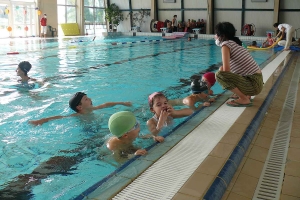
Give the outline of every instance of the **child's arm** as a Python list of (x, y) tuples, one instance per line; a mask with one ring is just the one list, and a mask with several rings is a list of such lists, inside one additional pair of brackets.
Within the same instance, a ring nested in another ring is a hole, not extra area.
[(173, 107), (170, 106), (168, 109), (168, 111), (173, 118), (179, 118), (188, 116), (192, 114), (193, 114), (194, 111), (192, 109), (188, 108), (186, 108), (178, 110), (174, 110)]
[(161, 120), (161, 116), (160, 119), (157, 124), (156, 121), (152, 119), (151, 119), (147, 121), (147, 125), (149, 130), (152, 134), (153, 139), (158, 142), (163, 142), (164, 140), (165, 139), (161, 136), (158, 136), (159, 133), (164, 124), (165, 121)]
[(44, 118), (37, 120), (32, 120), (27, 123), (29, 123), (36, 126), (39, 125), (41, 125), (47, 122), (52, 120), (64, 118), (74, 116), (79, 115), (78, 113), (74, 113), (74, 114), (67, 116), (56, 116), (45, 118)]
[(101, 109), (109, 107), (112, 107), (116, 105), (133, 106), (132, 105), (132, 103), (130, 102), (109, 102), (96, 106), (93, 108), (94, 110)]

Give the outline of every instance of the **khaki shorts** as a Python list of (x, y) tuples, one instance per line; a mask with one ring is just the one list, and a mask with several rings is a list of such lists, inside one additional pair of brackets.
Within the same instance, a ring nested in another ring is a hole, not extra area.
[(257, 73), (252, 75), (243, 76), (230, 72), (224, 71), (220, 71), (216, 73), (216, 79), (223, 88), (223, 89), (230, 90), (235, 89), (233, 88), (238, 88), (243, 94), (252, 96), (260, 93), (263, 87), (263, 77), (261, 73)]

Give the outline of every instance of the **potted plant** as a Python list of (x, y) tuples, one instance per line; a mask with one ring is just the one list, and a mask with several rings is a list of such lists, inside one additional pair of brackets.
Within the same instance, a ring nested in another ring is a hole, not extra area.
[(128, 17), (132, 17), (132, 20), (133, 26), (137, 27), (137, 31), (139, 32), (140, 31), (140, 27), (141, 27), (144, 22), (145, 24), (144, 18), (148, 16), (150, 16), (150, 11), (145, 9), (142, 9), (142, 7), (139, 11), (135, 12), (136, 13), (131, 12), (126, 16)]
[(124, 20), (124, 19), (123, 15), (118, 6), (114, 3), (112, 4), (106, 8), (105, 9), (105, 17), (107, 21), (108, 19), (110, 29), (113, 29), (113, 31), (116, 31), (117, 27), (120, 23), (120, 22)]

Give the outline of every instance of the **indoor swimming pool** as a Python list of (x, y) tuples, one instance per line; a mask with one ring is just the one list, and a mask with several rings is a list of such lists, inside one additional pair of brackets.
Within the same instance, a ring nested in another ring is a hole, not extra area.
[[(193, 40), (187, 43), (186, 39), (167, 41), (160, 37), (148, 36), (138, 36), (136, 37), (120, 37), (96, 38), (93, 42), (92, 37), (53, 39), (26, 39), (4, 40), (0, 41), (3, 47), (0, 51), (1, 62), (0, 67), (0, 96), (1, 124), (0, 145), (0, 169), (0, 197), (7, 196), (17, 198), (27, 197), (33, 199), (72, 199), (119, 168), (122, 164), (115, 161), (105, 145), (105, 141), (111, 137), (107, 125), (108, 119), (113, 113), (124, 110), (132, 111), (142, 125), (140, 135), (145, 135), (149, 133), (145, 122), (152, 117), (147, 101), (150, 94), (156, 91), (161, 91), (170, 99), (183, 98), (190, 94), (189, 88), (191, 79), (202, 74), (207, 71), (217, 71), (221, 63), (221, 57), (220, 48), (216, 46), (214, 40)], [(128, 101), (132, 102), (133, 107), (118, 106), (94, 111), (92, 116), (54, 120), (37, 127), (30, 125), (27, 121), (58, 115), (69, 115), (74, 112), (68, 107), (68, 102), (72, 95), (79, 91), (84, 92), (92, 99), (94, 105), (110, 102)], [(35, 88), (30, 90), (19, 87), (15, 70), (18, 63), (25, 60), (29, 61), (33, 66), (28, 76), (39, 79)], [(250, 52), (260, 66), (277, 52), (271, 51), (254, 51)], [(145, 149), (155, 143), (152, 139), (137, 139), (135, 145)], [(221, 87), (217, 84), (212, 88), (215, 93), (222, 93)], [(170, 131), (186, 119), (175, 119), (175, 124)], [(7, 55), (7, 52), (19, 52), (15, 55)]]

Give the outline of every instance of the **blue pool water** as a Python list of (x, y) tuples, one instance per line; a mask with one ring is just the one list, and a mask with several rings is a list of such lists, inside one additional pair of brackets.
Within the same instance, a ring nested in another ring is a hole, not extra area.
[[(107, 126), (109, 116), (117, 111), (128, 110), (134, 112), (141, 124), (141, 135), (149, 133), (146, 126), (146, 121), (152, 117), (147, 104), (148, 95), (156, 91), (162, 91), (169, 99), (182, 98), (190, 94), (189, 85), (192, 76), (198, 75), (208, 69), (214, 71), (220, 66), (221, 62), (220, 48), (215, 45), (213, 40), (194, 40), (190, 42), (183, 40), (155, 42), (148, 40), (161, 40), (161, 37), (129, 37), (97, 38), (93, 43), (91, 37), (79, 38), (54, 40), (2, 40), (0, 54), (2, 62), (0, 66), (0, 107), (1, 113), (0, 124), (1, 128), (0, 133), (0, 197), (4, 198), (10, 195), (35, 199), (71, 199), (117, 169), (120, 165), (113, 160), (111, 153), (105, 148), (105, 141), (111, 136)], [(74, 112), (68, 107), (68, 102), (71, 96), (78, 91), (83, 91), (93, 100), (93, 104), (97, 105), (111, 101), (132, 101), (133, 107), (118, 106), (95, 111), (92, 116), (79, 118), (66, 118), (49, 122), (37, 127), (30, 125), (28, 121), (56, 115), (69, 115)], [(34, 89), (28, 90), (20, 89), (17, 85), (16, 67), (19, 62), (27, 59), (33, 66), (29, 76), (39, 79), (40, 83)], [(251, 54), (260, 65), (276, 53), (272, 51), (252, 51)], [(145, 148), (153, 144), (153, 139), (137, 139), (136, 145)], [(213, 88), (215, 93), (223, 92), (217, 83)], [(123, 42), (144, 41), (148, 42), (128, 44), (118, 44)], [(6, 52), (18, 51), (18, 55), (6, 55)], [(175, 123), (179, 123), (185, 119), (177, 119)], [(112, 41), (119, 45), (111, 45)]]

